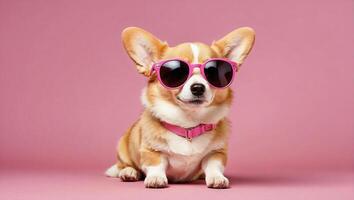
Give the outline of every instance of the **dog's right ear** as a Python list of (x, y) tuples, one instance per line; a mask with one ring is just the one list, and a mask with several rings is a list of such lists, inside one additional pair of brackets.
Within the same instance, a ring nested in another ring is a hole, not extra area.
[(150, 33), (140, 28), (136, 27), (129, 27), (124, 29), (122, 33), (122, 39), (124, 47), (131, 59), (135, 62), (138, 72), (144, 74), (145, 76), (149, 76), (153, 63), (157, 62), (161, 57), (163, 53), (168, 46), (167, 42), (163, 42)]

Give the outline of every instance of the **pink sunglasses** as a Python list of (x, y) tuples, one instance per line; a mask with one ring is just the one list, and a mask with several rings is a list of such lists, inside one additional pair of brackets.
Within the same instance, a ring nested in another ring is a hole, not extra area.
[(183, 60), (179, 59), (172, 59), (161, 61), (157, 63), (153, 64), (151, 74), (155, 72), (157, 73), (157, 76), (161, 84), (165, 87), (169, 89), (175, 89), (180, 87), (184, 85), (188, 79), (192, 76), (194, 68), (199, 68), (202, 75), (204, 79), (208, 81), (209, 84), (215, 88), (219, 88), (220, 89), (228, 87), (232, 82), (234, 78), (235, 74), (238, 70), (238, 65), (234, 62), (227, 59), (221, 58), (213, 58), (207, 60), (202, 64), (191, 64)]

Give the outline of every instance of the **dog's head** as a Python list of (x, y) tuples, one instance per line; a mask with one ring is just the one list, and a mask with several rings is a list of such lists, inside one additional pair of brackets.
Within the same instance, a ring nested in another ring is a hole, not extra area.
[[(129, 55), (136, 65), (138, 72), (149, 77), (148, 85), (143, 94), (143, 101), (146, 107), (150, 107), (166, 105), (176, 106), (184, 111), (201, 112), (205, 112), (205, 108), (221, 105), (225, 105), (229, 106), (232, 98), (231, 89), (228, 87), (222, 89), (218, 89), (210, 85), (207, 80), (203, 77), (199, 68), (194, 68), (192, 74), (182, 87), (175, 89), (167, 89), (160, 84), (158, 79), (156, 73), (151, 73), (153, 64), (165, 60), (178, 58), (192, 64), (200, 64), (211, 58), (225, 58), (237, 63), (238, 68), (240, 67), (249, 53), (253, 45), (255, 37), (255, 33), (251, 28), (245, 27), (237, 29), (228, 34), (224, 37), (214, 42), (211, 46), (201, 43), (183, 43), (171, 48), (167, 43), (160, 40), (150, 33), (142, 29), (135, 27), (129, 27), (124, 30), (122, 34), (122, 38), (124, 46)], [(206, 116), (211, 113), (205, 113)]]

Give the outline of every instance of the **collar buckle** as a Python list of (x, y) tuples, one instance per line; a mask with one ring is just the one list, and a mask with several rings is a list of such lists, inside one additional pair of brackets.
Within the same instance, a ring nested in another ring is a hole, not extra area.
[(194, 128), (190, 128), (186, 129), (186, 136), (185, 136), (188, 140), (192, 140), (193, 136), (194, 138), (193, 134), (194, 136), (193, 132), (196, 127), (192, 127)]

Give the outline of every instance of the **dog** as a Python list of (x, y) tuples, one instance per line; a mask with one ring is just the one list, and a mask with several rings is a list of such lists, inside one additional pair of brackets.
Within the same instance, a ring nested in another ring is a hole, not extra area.
[(227, 118), (232, 101), (232, 91), (229, 86), (252, 48), (255, 40), (255, 33), (253, 29), (248, 27), (239, 28), (231, 32), (219, 40), (213, 42), (211, 46), (201, 43), (184, 43), (171, 47), (165, 42), (160, 40), (152, 34), (138, 27), (128, 27), (122, 31), (122, 40), (125, 49), (130, 57), (134, 62), (138, 72), (146, 76), (148, 80), (147, 85), (142, 91), (141, 100), (145, 109), (139, 118), (119, 140), (117, 151), (117, 163), (108, 169), (105, 174), (110, 177), (118, 177), (123, 181), (136, 181), (144, 179), (144, 185), (148, 188), (163, 188), (168, 186), (168, 182), (188, 182), (204, 178), (208, 188), (229, 188), (229, 180), (223, 174), (227, 159), (227, 141), (229, 130), (229, 122)]

